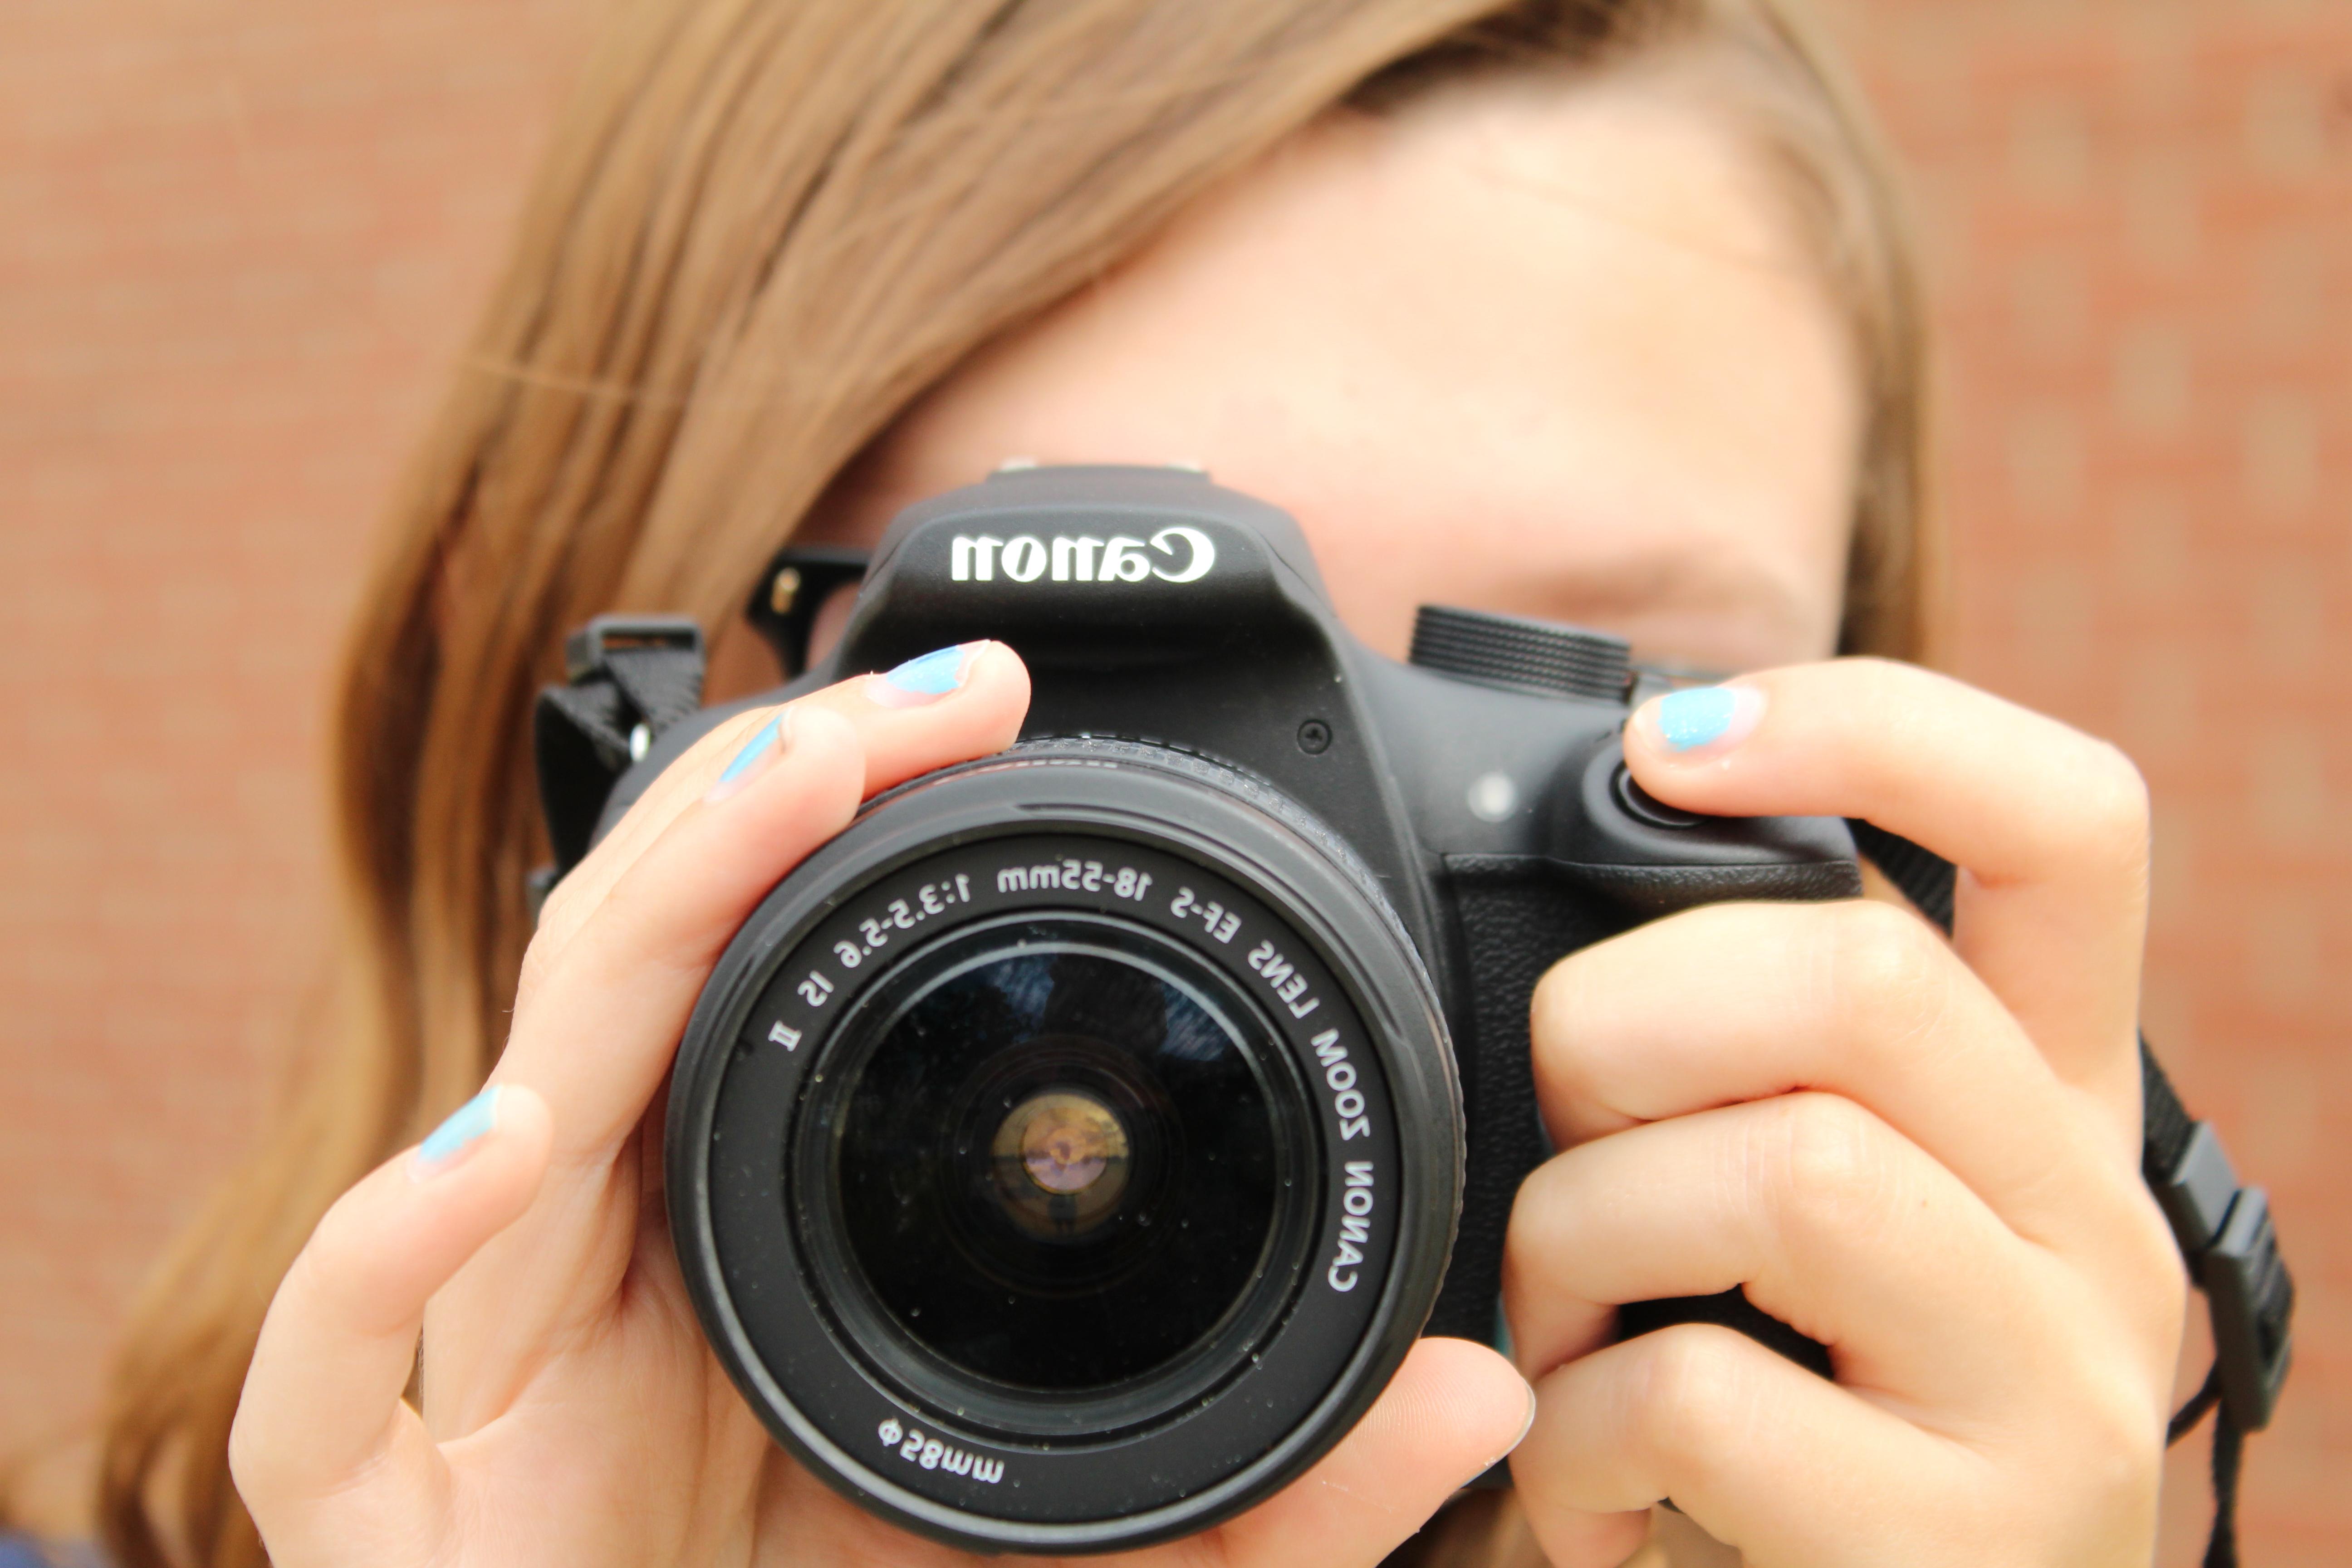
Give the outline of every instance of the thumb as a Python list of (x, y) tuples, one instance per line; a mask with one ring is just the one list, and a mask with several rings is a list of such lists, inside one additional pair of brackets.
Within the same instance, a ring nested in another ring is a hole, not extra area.
[(239, 1490), (278, 1568), (331, 1563), (356, 1568), (405, 1568), (444, 1556), (436, 1540), (447, 1525), (448, 1473), (416, 1412), (404, 1402), (426, 1301), (491, 1237), (528, 1208), (548, 1162), (551, 1129), (546, 1103), (528, 1089), (509, 1085), (487, 1090), (449, 1119), (423, 1146), (396, 1157), (360, 1181), (329, 1210), (281, 1283), (262, 1327), (230, 1437), (230, 1468)]
[(1505, 1357), (1487, 1347), (1462, 1340), (1430, 1337), (1416, 1343), (1384, 1393), (1348, 1436), (1310, 1471), (1275, 1498), (1217, 1531), (1220, 1561), (1233, 1568), (1287, 1568), (1299, 1563), (1374, 1564), (1414, 1533), (1454, 1491), (1509, 1453), (1531, 1424), (1535, 1394)]

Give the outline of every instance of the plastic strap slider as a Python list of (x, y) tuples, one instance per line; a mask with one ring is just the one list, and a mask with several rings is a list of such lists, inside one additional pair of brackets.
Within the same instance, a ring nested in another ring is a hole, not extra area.
[(594, 618), (584, 627), (567, 637), (564, 649), (566, 679), (574, 685), (607, 669), (610, 655), (622, 652), (680, 653), (701, 658), (703, 637), (698, 624), (690, 617), (668, 616), (602, 616)]
[(2292, 1360), (2291, 1318), (2294, 1289), (2280, 1253), (2265, 1193), (2258, 1187), (2240, 1190), (2216, 1240), (2197, 1260), (2198, 1276), (2209, 1300), (2215, 1342), (2215, 1363), (2224, 1407), (2244, 1431), (2261, 1430), (2269, 1424)]
[(2187, 1141), (2156, 1193), (2184, 1257), (2209, 1300), (2214, 1337), (2216, 1375), (2225, 1408), (2242, 1431), (2261, 1430), (2270, 1420), (2291, 1359), (2292, 1281), (2283, 1263), (2263, 1190), (2241, 1187), (2233, 1166), (2210, 1122), (2192, 1122)]

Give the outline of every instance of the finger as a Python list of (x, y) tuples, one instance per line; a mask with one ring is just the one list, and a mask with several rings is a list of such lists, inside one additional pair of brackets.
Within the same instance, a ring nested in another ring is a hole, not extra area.
[(1571, 1144), (1631, 1125), (1811, 1088), (1841, 1095), (1868, 1108), (1952, 1171), (2021, 1235), (2051, 1246), (2079, 1246), (2112, 1228), (2118, 1210), (2145, 1208), (2135, 1161), (2117, 1159), (2098, 1109), (2067, 1090), (2002, 1005), (1921, 920), (1888, 905), (1855, 900), (1833, 904), (1725, 904), (1686, 911), (1571, 954), (1539, 981), (1530, 1012), (1538, 1103), (1557, 1144)]
[[(849, 721), (860, 742), (866, 770), (861, 795), (866, 798), (939, 765), (942, 753), (959, 761), (1009, 746), (1026, 710), (1030, 689), (1026, 668), (1009, 647), (994, 642), (976, 642), (937, 651), (884, 673), (855, 676), (792, 703), (824, 707)], [(616, 868), (589, 880), (589, 888), (606, 886), (669, 821), (714, 785), (780, 710), (767, 707), (736, 716), (702, 739), (661, 774), (636, 807), (614, 829)]]
[(695, 800), (624, 870), (541, 976), (540, 987), (518, 1010), (514, 1032), (495, 1076), (498, 1081), (529, 1083), (546, 1098), (555, 1116), (558, 1164), (604, 1164), (636, 1126), (667, 1065), (710, 967), (758, 901), (800, 860), (847, 826), (858, 805), (865, 763), (855, 728), (825, 706), (797, 704), (778, 715), (757, 759), (758, 772), (725, 798)]
[(1454, 1491), (1510, 1452), (1531, 1416), (1532, 1395), (1527, 1384), (1496, 1352), (1466, 1341), (1432, 1337), (1417, 1342), (1381, 1398), (1331, 1453), (1276, 1497), (1210, 1535), (1174, 1544), (1151, 1554), (1169, 1565), (1216, 1563), (1217, 1568), (1289, 1568), (1301, 1563), (1373, 1565), (1416, 1531)]
[(502, 1088), (468, 1105), (420, 1149), (397, 1157), (364, 1178), (330, 1209), (282, 1281), (261, 1329), (231, 1435), (228, 1453), (236, 1485), (278, 1562), (366, 1562), (372, 1542), (415, 1543), (445, 1523), (447, 1475), (416, 1414), (403, 1402), (425, 1303), (479, 1247), (527, 1209), (545, 1169), (550, 1143), (548, 1110), (528, 1089)]
[[(987, 642), (942, 650), (885, 676), (866, 677), (788, 706), (729, 756), (698, 748), (637, 834), (652, 836), (578, 891), (589, 912), (545, 967), (501, 1067), (549, 1095), (560, 1131), (559, 1154), (615, 1144), (644, 1110), (711, 963), (755, 904), (799, 860), (846, 826), (866, 790), (1000, 750), (1015, 737), (1028, 695), (1027, 672), (1008, 648)], [(682, 792), (699, 787), (656, 834), (649, 827)], [(581, 1039), (628, 1042), (628, 1047), (582, 1053)]]
[(1694, 1324), (1667, 1329), (1598, 1352), (1540, 1380), (1538, 1417), (1512, 1459), (1515, 1481), (1535, 1534), (1557, 1562), (1583, 1550), (1597, 1529), (1669, 1498), (1716, 1540), (1739, 1548), (1744, 1562), (1824, 1568), (1940, 1560), (1938, 1533), (1957, 1522), (1893, 1499), (1975, 1498), (1985, 1487), (1980, 1458), (1844, 1391), (1728, 1328)]
[[(924, 771), (1003, 749), (1016, 736), (1030, 697), (1027, 671), (1016, 655), (999, 643), (966, 644), (909, 663), (919, 673), (858, 676), (787, 705), (823, 707), (848, 721), (858, 738), (864, 770), (860, 796), (869, 797)], [(761, 707), (732, 717), (704, 736), (659, 775), (605, 838), (558, 887), (543, 910), (527, 966), (534, 982), (622, 875), (677, 816), (702, 799), (783, 710)], [(914, 692), (892, 677), (944, 690)]]
[(1830, 1349), (1842, 1384), (1891, 1394), (1938, 1423), (2004, 1405), (2023, 1363), (2008, 1326), (2065, 1294), (2063, 1271), (2021, 1241), (1951, 1173), (1864, 1109), (1833, 1095), (1797, 1094), (1635, 1128), (1559, 1154), (1531, 1174), (1517, 1194), (1506, 1246), (1505, 1300), (1519, 1368), (1534, 1377), (1607, 1343), (1617, 1307), (1626, 1302), (1713, 1294), (1743, 1287), (1751, 1303)]
[(2137, 1138), (2138, 1087), (2135, 1038), (2147, 889), (2147, 801), (2138, 773), (2116, 749), (2063, 725), (1923, 669), (1880, 660), (1853, 659), (1768, 671), (1724, 687), (1674, 693), (1639, 709), (1625, 731), (1627, 763), (1643, 788), (1679, 807), (1718, 815), (1832, 815), (1864, 818), (1948, 858), (1963, 869), (1957, 893), (1956, 945), (2066, 1079), (2098, 1094), (2118, 1128)]
[[(639, 1248), (647, 1181), (636, 1134), (713, 963), (760, 900), (800, 860), (850, 823), (870, 776), (858, 726), (826, 702), (800, 701), (780, 711), (730, 757), (707, 756), (682, 772), (673, 789), (704, 785), (613, 875), (562, 947), (543, 961), (494, 1078), (534, 1087), (551, 1105), (556, 1128), (552, 1173), (537, 1208), (473, 1263), (442, 1303), (434, 1375), (457, 1431), (465, 1429), (531, 1365), (528, 1349), (609, 1313)], [(898, 733), (890, 770), (919, 773), (1001, 749), (1017, 729), (1027, 678), (1010, 652), (987, 644), (961, 660), (966, 684), (921, 708), (890, 709), (892, 725), (924, 731), (928, 750), (915, 750)]]
[(1026, 667), (1009, 647), (996, 642), (973, 642), (924, 655), (887, 671), (850, 678), (805, 699), (849, 719), (856, 730), (867, 762), (863, 794), (867, 797), (948, 763), (987, 754), (1012, 744), (1027, 709), (1031, 689)]

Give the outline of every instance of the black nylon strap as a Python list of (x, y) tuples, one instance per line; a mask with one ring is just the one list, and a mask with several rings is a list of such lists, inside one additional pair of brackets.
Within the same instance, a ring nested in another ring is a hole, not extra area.
[(1899, 888), (1919, 910), (1948, 935), (1953, 928), (1956, 872), (1951, 863), (1911, 841), (1861, 819), (1847, 819), (1859, 852)]
[[(2143, 1037), (2139, 1042), (2143, 1093), (2143, 1175), (2165, 1211), (2197, 1288), (2206, 1294), (2212, 1322), (2216, 1361), (2204, 1386), (2168, 1423), (2168, 1444), (2179, 1442), (2210, 1410), (2217, 1411), (2212, 1458), (2215, 1518), (2203, 1568), (2237, 1568), (2235, 1513), (2245, 1434), (2267, 1425), (2291, 1360), (2291, 1324), (2294, 1293), (2261, 1188), (2242, 1188), (2211, 1126), (2191, 1119)], [(1956, 871), (1951, 864), (1915, 843), (1865, 822), (1850, 819), (1857, 847), (1948, 936), (1953, 927)]]
[(705, 663), (700, 630), (694, 621), (680, 616), (599, 616), (566, 641), (566, 685), (542, 688), (533, 716), (533, 742), (542, 810), (555, 864), (534, 878), (534, 901), (584, 856), (614, 784), (661, 731), (696, 712), (700, 705)]
[(2215, 1500), (2215, 1521), (2202, 1568), (2239, 1568), (2234, 1516), (2242, 1466), (2243, 1432), (2224, 1405), (2217, 1417), (2211, 1454), (2211, 1472)]
[(2198, 1393), (2171, 1417), (2168, 1426), (2167, 1447), (2177, 1444), (2219, 1403), (2221, 1394), (2221, 1382), (2218, 1370), (2210, 1371)]
[(698, 644), (691, 650), (664, 647), (626, 647), (606, 650), (602, 667), (653, 735), (699, 710), (705, 665)]
[(2152, 1187), (2160, 1187), (2180, 1165), (2197, 1127), (2153, 1056), (2143, 1045), (2142, 1058), (2143, 1111), (2143, 1173)]

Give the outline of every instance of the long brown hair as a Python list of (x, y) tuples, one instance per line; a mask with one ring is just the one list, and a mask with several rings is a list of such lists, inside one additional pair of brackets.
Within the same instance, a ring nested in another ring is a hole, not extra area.
[(688, 612), (715, 630), (733, 615), (758, 568), (855, 457), (962, 360), (1137, 252), (1186, 204), (1341, 104), (1376, 111), (1429, 81), (1482, 68), (1586, 69), (1674, 49), (1704, 66), (1706, 100), (1754, 125), (1848, 318), (1867, 399), (1843, 646), (1912, 657), (1924, 649), (1928, 569), (1921, 503), (1921, 322), (1912, 265), (1876, 142), (1850, 92), (1776, 0), (629, 0), (586, 71), (532, 189), (504, 276), (393, 510), (344, 660), (333, 763), (347, 925), (333, 1018), (262, 1148), (163, 1262), (141, 1303), (117, 1368), (103, 1449), (102, 1531), (121, 1567), (259, 1564), (264, 1552), (226, 1476), (226, 1439), (260, 1319), (284, 1269), (333, 1196), (474, 1090), (495, 1058), (526, 937), (525, 876), (544, 856), (524, 737), (534, 689), (556, 676), (565, 629), (614, 606)]

